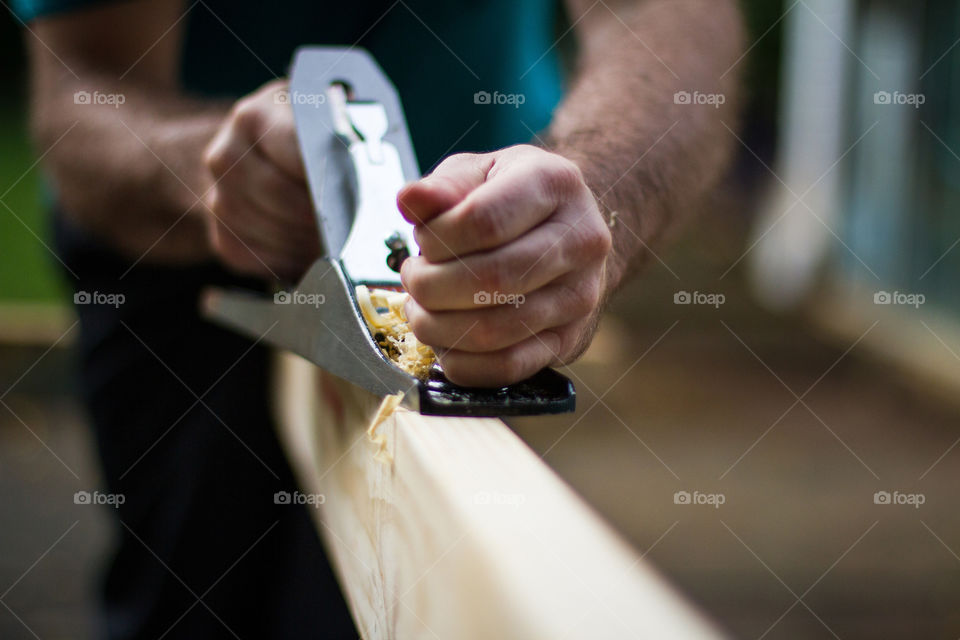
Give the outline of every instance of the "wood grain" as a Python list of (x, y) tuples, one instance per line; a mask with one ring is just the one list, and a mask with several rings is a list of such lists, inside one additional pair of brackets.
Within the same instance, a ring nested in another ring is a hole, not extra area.
[(324, 494), (324, 503), (312, 510), (360, 632), (365, 639), (448, 638), (546, 638), (717, 638), (720, 634), (691, 608), (499, 419), (426, 417), (400, 408), (381, 424), (372, 438), (366, 430), (381, 400), (324, 373), (296, 356), (282, 355), (278, 363), (276, 399), (282, 439), (305, 492)]

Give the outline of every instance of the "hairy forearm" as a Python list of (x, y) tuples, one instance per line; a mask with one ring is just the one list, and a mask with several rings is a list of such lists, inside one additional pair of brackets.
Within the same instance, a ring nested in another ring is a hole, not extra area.
[[(203, 151), (228, 109), (228, 105), (196, 100), (181, 96), (173, 89), (142, 86), (91, 70), (77, 69), (80, 80), (62, 68), (55, 70), (56, 78), (45, 77), (52, 72), (34, 74), (32, 123), (36, 142), (57, 193), (57, 197), (67, 214), (126, 256), (151, 262), (188, 263), (209, 258), (210, 250), (200, 213), (201, 197), (212, 181), (202, 164)], [(76, 104), (74, 97), (76, 91), (121, 96), (122, 104)]]
[[(558, 110), (548, 132), (547, 146), (577, 163), (611, 225), (614, 247), (608, 262), (607, 293), (611, 292), (647, 258), (651, 249), (720, 178), (735, 140), (724, 124), (733, 127), (737, 100), (737, 71), (728, 71), (742, 54), (743, 34), (738, 11), (733, 0), (649, 0), (595, 5), (571, 2), (574, 21), (586, 12), (577, 29), (579, 52), (578, 66), (570, 92)], [(676, 92), (722, 95), (723, 104), (676, 104)]]

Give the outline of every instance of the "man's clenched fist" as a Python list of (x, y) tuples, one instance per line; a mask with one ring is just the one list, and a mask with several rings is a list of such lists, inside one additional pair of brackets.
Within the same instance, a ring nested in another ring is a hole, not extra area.
[(605, 284), (605, 261), (611, 249), (611, 234), (576, 164), (560, 156), (526, 144), (486, 154), (462, 154), (449, 157), (424, 179), (406, 186), (397, 198), (403, 216), (413, 224), (422, 255), (405, 260), (400, 277), (411, 297), (405, 309), (412, 329), (418, 339), (434, 347), (447, 377), (458, 385), (499, 386), (525, 379), (545, 366), (556, 366), (573, 360), (587, 347), (594, 331)]
[(287, 90), (287, 81), (270, 82), (235, 104), (205, 151), (204, 159), (215, 183), (208, 192), (205, 210), (210, 241), (217, 256), (228, 266), (242, 273), (265, 277), (278, 277), (290, 280), (298, 278), (316, 257), (320, 249), (317, 225), (305, 180), (304, 168), (297, 143), (292, 109), (284, 94)]

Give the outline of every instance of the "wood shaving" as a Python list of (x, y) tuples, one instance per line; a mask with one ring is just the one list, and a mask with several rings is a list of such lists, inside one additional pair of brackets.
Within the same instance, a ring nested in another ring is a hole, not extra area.
[(410, 329), (403, 307), (410, 294), (382, 289), (368, 289), (365, 285), (356, 286), (356, 296), (360, 310), (369, 329), (380, 349), (391, 361), (404, 371), (422, 379), (427, 377), (432, 366), (436, 360), (436, 355), (432, 349), (418, 340)]
[(393, 462), (393, 458), (388, 449), (388, 443), (386, 435), (378, 432), (378, 427), (389, 417), (394, 414), (397, 408), (401, 403), (404, 396), (403, 392), (384, 397), (373, 419), (366, 432), (369, 441), (374, 444), (377, 448), (375, 459), (381, 463), (389, 464)]

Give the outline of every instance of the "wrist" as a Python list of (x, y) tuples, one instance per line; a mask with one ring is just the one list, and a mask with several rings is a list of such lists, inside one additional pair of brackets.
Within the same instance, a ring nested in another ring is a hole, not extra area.
[(600, 215), (610, 232), (612, 241), (611, 246), (604, 260), (604, 273), (601, 298), (601, 307), (618, 288), (627, 274), (633, 251), (630, 247), (640, 242), (629, 242), (629, 240), (640, 240), (631, 234), (631, 230), (626, 228), (623, 211), (616, 199), (612, 187), (596, 177), (598, 173), (594, 164), (583, 154), (572, 149), (564, 150), (555, 145), (552, 151), (575, 163), (580, 170), (585, 186), (589, 191)]

